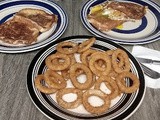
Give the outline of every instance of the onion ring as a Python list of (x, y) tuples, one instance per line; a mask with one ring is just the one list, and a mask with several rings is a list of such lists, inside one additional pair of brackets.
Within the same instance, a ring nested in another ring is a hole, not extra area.
[(94, 43), (96, 40), (94, 37), (91, 38), (81, 43), (78, 47), (78, 53), (81, 53), (89, 49), (90, 49), (90, 48)]
[[(116, 85), (119, 86), (117, 85), (116, 80), (117, 75), (118, 77), (118, 72), (117, 74), (114, 70), (111, 70), (109, 74), (107, 76), (111, 78), (111, 80), (114, 80)], [(105, 84), (110, 91), (112, 91), (112, 87), (109, 83), (105, 82)], [(122, 84), (126, 85), (124, 84), (126, 84), (124, 80), (121, 80)], [(119, 91), (119, 96), (122, 92), (119, 88), (118, 86)]]
[[(61, 73), (64, 79), (69, 80), (70, 78), (70, 74), (69, 69), (65, 69), (67, 70), (62, 70)], [(83, 72), (84, 74), (84, 71), (79, 69), (77, 70), (76, 71), (76, 76), (78, 76), (82, 74)]]
[(69, 80), (70, 78), (69, 69), (64, 69), (66, 70), (63, 70), (62, 69), (61, 74), (65, 80)]
[(102, 77), (98, 77), (100, 78), (96, 81), (95, 86), (94, 88), (100, 90), (100, 86), (102, 82), (107, 83), (109, 84), (111, 88), (109, 88), (111, 92), (111, 93), (107, 95), (111, 98), (109, 99), (113, 99), (116, 98), (119, 94), (119, 89), (115, 81), (109, 77), (107, 76), (100, 76)]
[(67, 83), (66, 82), (62, 76), (56, 72), (52, 70), (48, 70), (44, 73), (44, 77), (47, 84), (53, 88), (57, 89), (61, 89), (66, 87)]
[[(104, 61), (103, 60), (99, 60), (99, 62), (98, 60), (96, 64), (95, 62), (95, 67), (100, 70), (103, 71), (105, 70), (104, 66), (105, 68)], [(124, 65), (124, 61), (123, 57), (119, 54), (117, 57), (117, 63), (119, 67), (122, 67)], [(112, 61), (112, 55), (114, 51), (115, 50), (107, 50), (106, 53), (109, 57)]]
[(101, 71), (105, 71), (105, 61), (100, 59), (101, 60), (96, 60), (98, 61), (94, 63), (96, 64), (94, 64), (96, 69), (100, 70)]
[[(93, 78), (92, 72), (90, 70), (87, 66), (82, 63), (77, 63), (75, 64), (70, 67), (70, 72), (69, 70), (70, 74), (70, 77), (71, 81), (75, 88), (76, 87), (77, 89), (81, 89), (81, 90), (90, 88), (92, 84)], [(77, 69), (78, 70), (83, 70), (85, 75), (86, 75), (86, 81), (83, 83), (78, 82), (77, 78), (78, 76), (76, 74)]]
[(115, 72), (113, 69), (113, 67), (108, 75), (110, 77), (115, 80), (119, 73)]
[[(112, 55), (112, 63), (114, 70), (118, 73), (126, 72), (130, 71), (130, 65), (129, 58), (126, 52), (118, 48), (117, 48)], [(124, 65), (121, 67), (120, 68), (117, 62), (117, 59), (120, 54), (123, 58), (124, 60)]]
[(90, 64), (88, 62), (92, 54), (96, 52), (96, 50), (90, 49), (89, 49), (85, 51), (80, 55), (81, 62), (86, 65), (88, 66)]
[[(53, 58), (51, 62), (54, 64), (59, 64), (63, 65), (64, 63), (63, 59), (61, 58), (55, 58), (54, 60)], [(56, 54), (57, 55), (62, 54), (60, 52), (56, 52), (55, 54), (54, 52), (54, 56)]]
[[(109, 98), (106, 94), (99, 90), (91, 89), (90, 90), (86, 90), (83, 94), (83, 105), (87, 111), (93, 114), (100, 114), (105, 112), (109, 109), (111, 102)], [(100, 106), (93, 106), (88, 102), (88, 98), (91, 96), (96, 96), (100, 98), (104, 101), (104, 104)]]
[[(124, 64), (124, 60), (122, 55), (120, 53), (117, 57), (117, 63), (119, 67), (122, 67)], [(115, 50), (107, 50), (106, 53), (107, 54), (112, 58), (112, 54), (113, 54)]]
[[(98, 50), (90, 49), (89, 49), (85, 51), (81, 54), (80, 58), (82, 62), (83, 63), (88, 66), (89, 66), (89, 61), (91, 57), (92, 54), (96, 52), (98, 52)], [(101, 66), (104, 65), (103, 62), (104, 64), (103, 60), (99, 60), (95, 63), (95, 67), (100, 70), (103, 71), (106, 69)]]
[[(63, 70), (69, 67), (70, 63), (71, 60), (70, 60), (69, 56), (66, 55), (61, 53), (55, 53), (57, 54), (53, 54), (47, 57), (45, 60), (46, 65), (49, 69), (54, 70)], [(55, 62), (55, 59), (59, 59), (64, 61), (62, 62)], [(54, 60), (55, 63), (53, 63)]]
[(65, 40), (64, 42), (60, 42), (56, 47), (57, 51), (64, 54), (72, 54), (77, 52), (78, 48), (78, 44), (73, 42), (69, 41), (66, 42)]
[(71, 65), (72, 65), (76, 63), (76, 60), (74, 54), (70, 54), (67, 56), (69, 56), (71, 61), (70, 66), (66, 69), (61, 71), (61, 76), (62, 74), (63, 78), (67, 80), (70, 79), (69, 69)]
[[(111, 62), (108, 56), (103, 52), (97, 52), (93, 53), (89, 62), (89, 67), (92, 71), (92, 72), (98, 76), (106, 75), (109, 74), (109, 73), (111, 69)], [(95, 62), (99, 61), (97, 60), (101, 60), (105, 61), (105, 70), (100, 70), (95, 67)]]
[(41, 81), (44, 80), (45, 82), (44, 75), (40, 74), (42, 75), (37, 75), (37, 77), (35, 79), (35, 87), (40, 91), (47, 94), (51, 94), (56, 92), (57, 90), (58, 89), (52, 88), (49, 86), (42, 85)]
[[(124, 73), (120, 73), (116, 78), (116, 81), (119, 88), (122, 92), (127, 93), (132, 93), (136, 91), (139, 87), (140, 83), (138, 78), (137, 77), (137, 76), (130, 72), (122, 72)], [(130, 85), (132, 86), (129, 86), (129, 87), (124, 84), (125, 83), (121, 81), (125, 79), (126, 78), (130, 78), (133, 82), (134, 83)]]
[[(83, 92), (81, 90), (73, 88), (64, 88), (66, 89), (62, 89), (58, 91), (56, 95), (56, 99), (59, 105), (66, 109), (73, 109), (77, 107), (81, 104), (82, 104), (82, 98)], [(77, 95), (77, 99), (72, 102), (68, 102), (62, 99), (64, 98), (61, 97), (64, 97), (62, 96), (69, 93), (75, 93)]]

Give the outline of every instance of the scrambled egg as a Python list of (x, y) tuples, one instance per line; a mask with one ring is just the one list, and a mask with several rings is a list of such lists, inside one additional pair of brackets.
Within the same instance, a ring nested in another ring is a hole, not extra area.
[(121, 20), (130, 21), (134, 21), (134, 20), (127, 17), (124, 13), (117, 10), (115, 10), (111, 8), (105, 8), (101, 5), (97, 5), (90, 8), (90, 14), (96, 13), (96, 14), (105, 16), (112, 20)]

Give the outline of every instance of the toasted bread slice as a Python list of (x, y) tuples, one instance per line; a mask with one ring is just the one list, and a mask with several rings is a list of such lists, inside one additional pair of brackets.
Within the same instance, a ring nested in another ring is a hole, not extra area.
[(32, 23), (36, 24), (40, 32), (44, 32), (50, 29), (53, 25), (53, 23), (57, 23), (58, 18), (57, 15), (51, 14), (49, 14), (44, 11), (39, 9), (26, 8), (21, 10), (16, 14), (16, 15), (24, 17), (29, 19), (29, 21), (30, 19)]
[(108, 8), (119, 11), (125, 14), (128, 18), (137, 20), (142, 19), (142, 18), (146, 13), (146, 8), (148, 7), (140, 5), (133, 3), (124, 2), (110, 1), (106, 6), (106, 8)]
[(37, 40), (38, 34), (39, 36), (39, 31), (35, 26), (35, 25), (30, 22), (29, 22), (24, 19), (19, 18), (21, 17), (16, 17), (16, 15), (13, 19), (9, 20), (6, 22), (0, 25), (0, 40), (4, 41), (4, 42), (16, 45), (17, 44), (30, 44)]
[(101, 31), (108, 31), (122, 24), (123, 23), (125, 22), (122, 20), (112, 20), (108, 18), (107, 18), (104, 16), (88, 16), (88, 21), (96, 28)]

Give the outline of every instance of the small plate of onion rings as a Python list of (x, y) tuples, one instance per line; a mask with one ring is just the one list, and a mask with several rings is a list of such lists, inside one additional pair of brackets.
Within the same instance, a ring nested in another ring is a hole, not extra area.
[(30, 65), (28, 70), (27, 77), (27, 89), (30, 97), (35, 106), (46, 116), (50, 119), (72, 119), (76, 120), (93, 119), (113, 119), (111, 120), (120, 119), (126, 119), (130, 117), (138, 108), (142, 102), (145, 94), (146, 89), (143, 72), (137, 60), (133, 56), (133, 55), (124, 48), (116, 43), (106, 40), (107, 39), (97, 37), (80, 35), (81, 36), (72, 36), (63, 38), (53, 42), (45, 47), (35, 56)]

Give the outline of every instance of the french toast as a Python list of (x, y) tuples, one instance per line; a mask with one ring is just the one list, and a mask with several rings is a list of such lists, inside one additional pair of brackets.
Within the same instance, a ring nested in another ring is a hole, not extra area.
[(27, 18), (31, 22), (37, 26), (40, 32), (44, 32), (50, 29), (55, 22), (56, 24), (58, 19), (57, 15), (53, 14), (49, 14), (44, 11), (39, 9), (26, 8), (24, 9), (23, 9), (16, 13), (17, 16), (21, 16)]
[(16, 45), (19, 44), (30, 44), (37, 40), (37, 38), (39, 34), (39, 30), (31, 23), (25, 20), (15, 16), (16, 17), (12, 17), (14, 18), (9, 20), (8, 21), (3, 23), (3, 24), (0, 25), (0, 40), (2, 40), (2, 41), (7, 43)]

